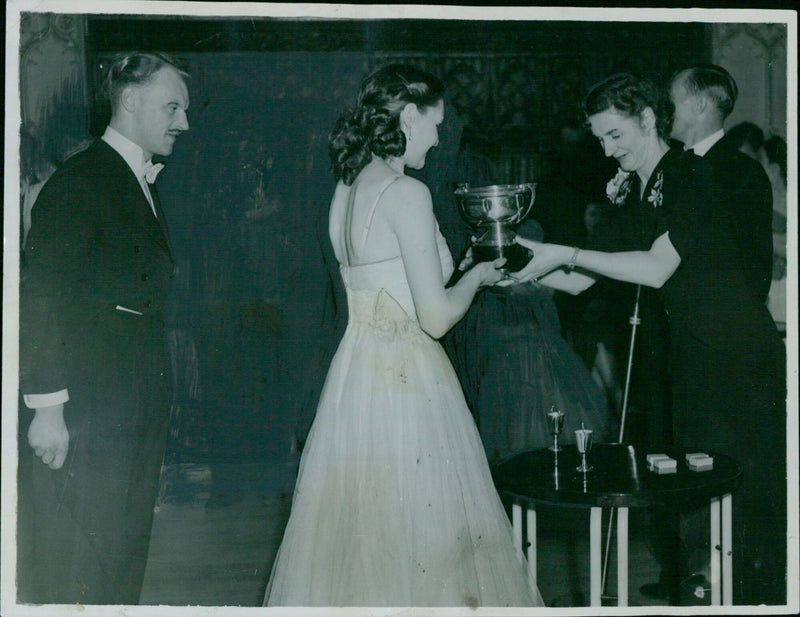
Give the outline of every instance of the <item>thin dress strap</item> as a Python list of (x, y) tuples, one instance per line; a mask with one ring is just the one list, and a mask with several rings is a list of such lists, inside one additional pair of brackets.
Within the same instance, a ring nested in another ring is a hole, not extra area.
[(368, 213), (362, 233), (360, 251), (363, 251), (366, 244), (367, 239), (378, 203), (383, 194), (394, 181), (401, 177), (400, 175), (396, 175), (387, 179), (381, 187), (369, 212)]

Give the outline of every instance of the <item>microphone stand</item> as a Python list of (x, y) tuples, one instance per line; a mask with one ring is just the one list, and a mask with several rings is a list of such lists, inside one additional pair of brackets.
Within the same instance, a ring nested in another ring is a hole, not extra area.
[[(635, 338), (637, 326), (641, 323), (639, 316), (639, 304), (641, 289), (641, 285), (637, 285), (635, 302), (633, 314), (629, 319), (631, 326), (631, 334), (622, 406), (620, 427), (618, 439), (618, 443), (623, 443), (631, 374), (635, 343)], [(606, 586), (608, 562), (615, 507), (611, 507), (610, 511), (602, 572), (601, 591), (605, 590)]]

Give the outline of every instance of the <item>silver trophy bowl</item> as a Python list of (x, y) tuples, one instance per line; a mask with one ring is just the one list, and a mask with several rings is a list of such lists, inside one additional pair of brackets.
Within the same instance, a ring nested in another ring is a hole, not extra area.
[(491, 261), (504, 256), (507, 261), (504, 269), (510, 271), (518, 271), (531, 259), (531, 252), (514, 241), (516, 236), (515, 227), (527, 217), (531, 210), (535, 199), (536, 183), (519, 184), (473, 186), (466, 184), (458, 185), (455, 192), (460, 214), (464, 220), (480, 234), (472, 244), (473, 257), (476, 262)]

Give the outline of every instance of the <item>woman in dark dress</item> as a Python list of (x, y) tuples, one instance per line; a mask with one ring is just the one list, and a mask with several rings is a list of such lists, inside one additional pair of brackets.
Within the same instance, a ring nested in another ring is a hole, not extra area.
[[(608, 186), (609, 199), (619, 208), (606, 236), (615, 238), (606, 252), (519, 240), (536, 254), (530, 263), (512, 277), (522, 282), (537, 278), (540, 284), (577, 294), (593, 285), (598, 275), (657, 288), (668, 314), (670, 333), (673, 424), (675, 447), (692, 451), (710, 451), (730, 455), (744, 465), (744, 482), (734, 496), (734, 602), (780, 604), (786, 603), (786, 457), (785, 348), (765, 306), (749, 297), (742, 266), (734, 251), (733, 230), (727, 227), (723, 203), (714, 202), (710, 172), (703, 160), (692, 153), (669, 149), (665, 139), (667, 114), (660, 113), (657, 94), (651, 84), (628, 74), (612, 75), (592, 88), (583, 104), (587, 118), (607, 157), (615, 157), (621, 169)], [(693, 526), (682, 521), (682, 540), (694, 551)], [(681, 557), (681, 567), (696, 565), (686, 552)]]
[[(477, 424), (489, 463), (494, 464), (506, 457), (527, 450), (546, 447), (553, 443), (546, 414), (554, 404), (566, 413), (561, 443), (574, 442), (574, 431), (583, 425), (592, 429), (598, 443), (610, 440), (615, 430), (603, 392), (578, 354), (573, 351), (563, 337), (552, 290), (531, 283), (502, 289), (494, 287), (478, 294), (464, 317), (442, 340), (457, 372), (466, 398)], [(495, 184), (495, 172), (488, 159), (461, 149), (463, 124), (455, 109), (449, 104), (439, 132), (439, 145), (429, 152), (424, 169), (410, 174), (424, 181), (431, 189), (434, 210), (442, 232), (454, 256), (464, 255), (475, 232), (460, 216), (453, 189), (459, 183), (466, 182), (474, 186)], [(528, 238), (543, 239), (543, 230), (532, 214), (518, 229)]]

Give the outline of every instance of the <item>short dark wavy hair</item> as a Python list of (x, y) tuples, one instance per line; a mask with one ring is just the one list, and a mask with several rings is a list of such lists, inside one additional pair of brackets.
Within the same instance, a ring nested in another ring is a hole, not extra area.
[(735, 81), (728, 71), (717, 65), (705, 64), (693, 66), (679, 72), (675, 77), (681, 74), (684, 86), (689, 93), (694, 95), (703, 94), (709, 98), (725, 119), (733, 111), (738, 95), (738, 88)]
[(737, 149), (742, 149), (746, 144), (753, 152), (757, 152), (762, 146), (764, 142), (764, 134), (761, 128), (749, 121), (743, 121), (725, 131), (725, 138), (729, 144)]
[(778, 164), (783, 182), (786, 184), (787, 180), (787, 144), (785, 140), (778, 136), (772, 136), (765, 140), (762, 146), (765, 156), (768, 162), (774, 163)]
[(103, 85), (105, 94), (110, 102), (112, 111), (117, 107), (123, 90), (130, 85), (144, 85), (152, 81), (156, 73), (165, 66), (169, 66), (175, 69), (186, 82), (190, 78), (181, 61), (163, 52), (143, 52), (137, 51), (119, 54), (113, 58), (106, 73)]
[(444, 96), (444, 85), (440, 79), (422, 70), (407, 65), (391, 64), (378, 69), (365, 78), (361, 85), (356, 105), (341, 115), (329, 137), (329, 150), (334, 176), (349, 186), (358, 174), (371, 160), (373, 154), (381, 158), (400, 156), (405, 152), (406, 140), (400, 126), (400, 113), (407, 104), (413, 103), (422, 110), (438, 103)]
[(612, 108), (629, 116), (636, 117), (641, 120), (644, 110), (649, 107), (653, 110), (656, 120), (656, 130), (662, 139), (668, 139), (671, 119), (671, 115), (667, 109), (664, 93), (660, 92), (653, 82), (627, 73), (617, 73), (610, 76), (592, 86), (583, 101), (583, 111), (587, 119), (591, 116), (608, 110)]

